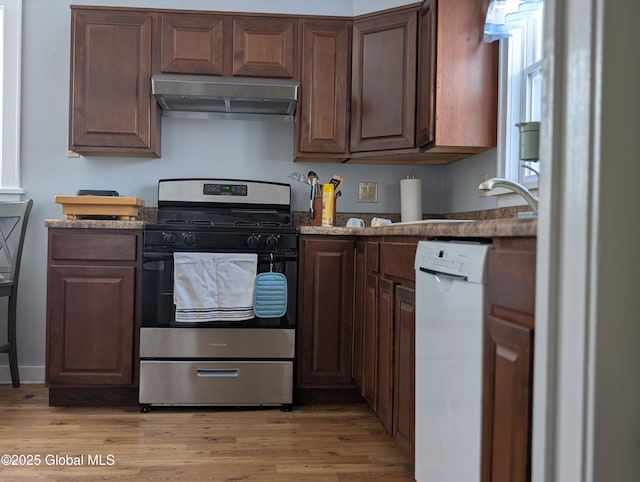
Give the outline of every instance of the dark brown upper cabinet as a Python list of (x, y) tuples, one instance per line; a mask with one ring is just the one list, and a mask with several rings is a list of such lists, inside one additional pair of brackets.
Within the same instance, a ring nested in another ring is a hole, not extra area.
[(424, 164), (450, 162), (496, 146), (498, 54), (496, 45), (482, 43), (482, 26), (488, 0), (459, 0), (455, 2), (428, 1), (351, 18), (140, 9), (72, 6), (71, 87), (69, 148), (84, 155), (159, 156), (160, 110), (150, 92), (150, 77), (157, 72), (298, 79), (301, 83), (295, 130), (295, 156), (297, 160)]
[(161, 15), (161, 50), (162, 72), (173, 73), (260, 77), (293, 78), (295, 73), (297, 19), (292, 17), (252, 16), (240, 16), (218, 13), (195, 13), (177, 12)]
[(159, 157), (160, 144), (159, 133), (159, 109), (150, 92), (150, 77), (154, 70), (152, 50), (153, 18), (151, 13), (132, 10), (121, 11), (101, 9), (81, 9), (72, 7), (70, 112), (69, 149), (87, 155), (123, 155), (147, 157)]
[(452, 162), (496, 146), (498, 95), (498, 54), (496, 45), (482, 43), (482, 27), (487, 1), (465, 0), (451, 2), (429, 0), (402, 9), (358, 19), (354, 22), (352, 84), (351, 157), (354, 161), (397, 162), (424, 164)]
[(436, 153), (455, 154), (472, 154), (496, 146), (498, 93), (498, 53), (496, 44), (487, 44), (482, 41), (482, 30), (486, 1), (464, 0), (455, 2), (438, 0), (426, 0), (420, 11), (419, 32), (416, 137), (416, 146)]
[(300, 101), (298, 105), (296, 130), (297, 142), (297, 157), (308, 157), (345, 159), (349, 150), (348, 140), (349, 130), (349, 121), (351, 42), (351, 20), (332, 20), (306, 19), (301, 22), (301, 75)]
[(224, 17), (216, 15), (192, 14), (169, 14), (160, 16), (161, 30), (161, 71), (167, 73), (201, 74), (218, 75), (223, 75), (223, 60), (224, 52), (223, 47)]
[(416, 73), (416, 55), (417, 11), (413, 8), (408, 10), (355, 21), (353, 29), (352, 95), (351, 110), (351, 151), (355, 152), (410, 148), (414, 148)]
[(293, 78), (295, 73), (296, 37), (297, 20), (293, 18), (253, 16), (234, 17), (232, 21), (233, 62), (232, 71), (232, 76), (244, 76)]

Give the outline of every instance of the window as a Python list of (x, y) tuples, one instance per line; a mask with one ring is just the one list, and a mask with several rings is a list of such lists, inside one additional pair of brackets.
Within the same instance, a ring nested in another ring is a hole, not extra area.
[(539, 7), (520, 16), (518, 27), (510, 30), (510, 37), (501, 40), (500, 51), (501, 72), (500, 95), (499, 146), (503, 147), (498, 149), (498, 175), (531, 187), (537, 187), (537, 175), (528, 167), (540, 171), (540, 162), (524, 162), (519, 160), (519, 130), (515, 125), (521, 122), (539, 121), (541, 116), (542, 56), (542, 11)]
[(0, 87), (0, 147), (0, 199), (9, 200), (17, 200), (23, 192), (20, 185), (20, 92), (22, 5), (22, 0), (0, 0)]

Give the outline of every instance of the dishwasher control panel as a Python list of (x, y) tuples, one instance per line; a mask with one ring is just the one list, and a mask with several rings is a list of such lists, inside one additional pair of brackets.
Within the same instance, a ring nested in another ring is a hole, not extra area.
[(464, 264), (464, 260), (465, 256), (455, 251), (440, 249), (434, 249), (427, 253), (426, 266), (424, 267), (431, 267), (436, 270), (458, 274), (462, 271)]
[(436, 274), (447, 274), (467, 278), (471, 281), (482, 282), (484, 278), (484, 260), (490, 245), (478, 243), (461, 243), (441, 241), (420, 241), (418, 245), (415, 261), (415, 269)]

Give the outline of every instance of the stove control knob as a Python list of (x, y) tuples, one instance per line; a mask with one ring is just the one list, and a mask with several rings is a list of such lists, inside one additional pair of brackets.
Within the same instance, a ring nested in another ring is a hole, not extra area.
[(169, 244), (174, 244), (176, 241), (176, 235), (172, 232), (168, 231), (170, 232), (163, 232), (162, 235), (163, 242)]
[(194, 245), (196, 239), (194, 234), (190, 232), (188, 232), (183, 234), (183, 241), (185, 245), (190, 246)]
[(278, 235), (271, 235), (266, 239), (266, 243), (267, 247), (273, 249), (273, 248), (277, 248), (279, 244), (279, 240), (280, 236)]
[(261, 236), (256, 234), (251, 234), (247, 239), (247, 245), (252, 248), (255, 248), (259, 246)]

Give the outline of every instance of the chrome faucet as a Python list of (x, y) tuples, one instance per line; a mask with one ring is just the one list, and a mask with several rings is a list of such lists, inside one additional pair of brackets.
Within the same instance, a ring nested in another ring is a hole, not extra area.
[(478, 188), (483, 191), (490, 191), (496, 188), (501, 187), (507, 188), (509, 190), (522, 196), (536, 213), (538, 212), (538, 201), (526, 187), (518, 183), (502, 178), (491, 178), (479, 184)]

